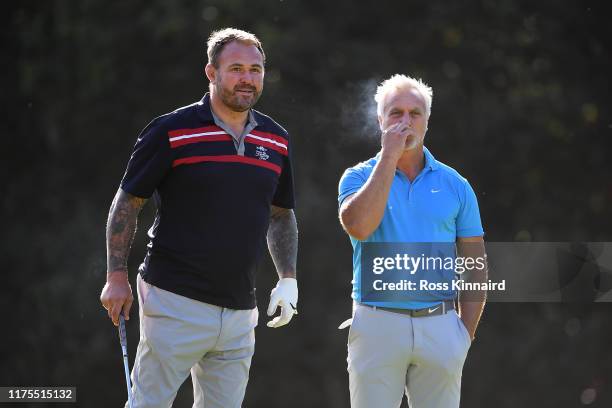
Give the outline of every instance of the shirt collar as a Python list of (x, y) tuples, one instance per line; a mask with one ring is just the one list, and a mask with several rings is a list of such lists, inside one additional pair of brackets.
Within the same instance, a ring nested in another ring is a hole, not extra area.
[[(247, 124), (246, 122), (245, 128), (250, 127), (251, 129), (255, 128), (258, 124), (253, 114), (253, 110), (249, 110), (248, 119)], [(216, 125), (220, 127), (227, 127), (226, 123), (214, 113), (211, 108), (210, 112), (213, 119)]]
[(437, 161), (428, 149), (424, 145), (423, 149), (425, 158), (425, 163), (424, 167), (429, 169), (433, 171), (438, 169), (439, 165)]
[(197, 111), (198, 115), (203, 122), (212, 122), (214, 121), (210, 107), (210, 96), (207, 92), (198, 103), (198, 107)]
[[(436, 170), (439, 168), (439, 164), (427, 147), (423, 146), (424, 157), (425, 157), (424, 169)], [(376, 162), (380, 161), (380, 157), (381, 153), (379, 151), (375, 157)]]

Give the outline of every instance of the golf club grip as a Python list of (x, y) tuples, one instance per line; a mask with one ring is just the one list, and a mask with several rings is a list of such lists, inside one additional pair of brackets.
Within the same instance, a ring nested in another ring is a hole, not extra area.
[(119, 315), (119, 335), (121, 346), (127, 348), (127, 338), (125, 325), (125, 321), (123, 315)]

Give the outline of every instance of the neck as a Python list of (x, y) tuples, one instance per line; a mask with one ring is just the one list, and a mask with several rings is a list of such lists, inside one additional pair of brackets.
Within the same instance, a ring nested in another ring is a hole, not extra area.
[(423, 145), (421, 144), (413, 149), (407, 150), (406, 149), (398, 161), (397, 168), (401, 171), (406, 174), (410, 181), (414, 180), (422, 170), (424, 167), (425, 162), (423, 150)]
[(217, 94), (211, 89), (210, 98), (211, 108), (215, 115), (231, 127), (244, 127), (244, 126), (248, 119), (249, 111), (237, 112), (231, 109), (226, 105), (223, 102)]

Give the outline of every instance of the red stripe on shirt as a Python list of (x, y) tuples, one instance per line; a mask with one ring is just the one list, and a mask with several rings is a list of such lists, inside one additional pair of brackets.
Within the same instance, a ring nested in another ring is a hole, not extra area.
[(247, 136), (245, 137), (245, 142), (262, 146), (269, 148), (278, 152), (286, 156), (288, 155), (287, 150), (287, 149), (269, 142), (263, 141)]
[(193, 156), (174, 160), (172, 166), (174, 167), (185, 164), (191, 164), (203, 162), (235, 162), (249, 164), (269, 169), (280, 175), (281, 169), (279, 165), (265, 161), (253, 158), (235, 155), (220, 155), (218, 156)]
[(215, 125), (209, 126), (199, 128), (187, 129), (181, 129), (173, 130), (168, 132), (168, 136), (172, 138), (173, 137), (182, 136), (201, 133), (208, 132), (220, 131), (224, 131), (223, 129)]
[(256, 130), (252, 130), (250, 133), (254, 135), (269, 138), (283, 144), (288, 147), (288, 142), (285, 138), (280, 136), (273, 133), (265, 132)]
[(171, 148), (175, 148), (181, 146), (194, 143), (203, 142), (229, 141), (232, 141), (232, 137), (228, 135), (205, 135), (203, 136), (199, 136), (182, 139), (170, 142)]

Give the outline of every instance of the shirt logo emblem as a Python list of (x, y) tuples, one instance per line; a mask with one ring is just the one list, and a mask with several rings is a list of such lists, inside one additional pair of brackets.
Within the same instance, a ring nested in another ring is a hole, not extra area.
[(431, 192), (432, 193), (437, 193), (441, 191), (441, 189), (433, 189), (432, 187)]
[(270, 156), (267, 154), (267, 150), (265, 147), (261, 146), (257, 146), (256, 149), (255, 154), (258, 159), (263, 160), (265, 161), (269, 159)]

